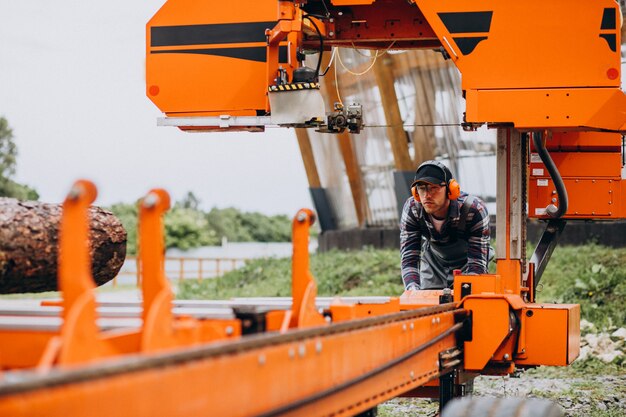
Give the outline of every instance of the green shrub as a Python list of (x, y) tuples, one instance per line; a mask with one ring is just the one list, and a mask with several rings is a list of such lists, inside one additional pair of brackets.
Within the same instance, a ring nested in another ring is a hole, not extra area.
[[(367, 249), (360, 251), (349, 252), (333, 251), (311, 256), (311, 269), (318, 286), (318, 295), (325, 296), (342, 295), (346, 296), (369, 295), (398, 295), (402, 293), (403, 287), (400, 276), (400, 258), (397, 250), (382, 250)], [(258, 297), (263, 296), (291, 296), (291, 262), (289, 258), (271, 259), (259, 259), (247, 262), (244, 267), (226, 274), (223, 277), (201, 281), (183, 281), (179, 287), (178, 297), (183, 299), (204, 298)]]
[[(540, 284), (538, 295), (538, 302), (577, 303), (581, 305), (581, 316), (601, 328), (609, 328), (626, 325), (626, 310), (622, 306), (626, 290), (626, 249), (607, 248), (595, 244), (578, 246), (557, 247), (545, 271)], [(323, 296), (342, 295), (400, 295), (403, 290), (400, 272), (400, 256), (398, 250), (381, 250), (368, 249), (354, 252), (332, 251), (311, 256), (311, 269), (318, 285), (318, 294)], [(291, 292), (291, 259), (258, 259), (247, 263), (243, 268), (229, 273), (218, 279), (195, 282), (183, 282), (179, 289), (179, 298), (217, 298), (271, 296), (289, 296)]]
[(626, 294), (626, 249), (607, 248), (596, 244), (586, 245), (558, 247), (556, 248), (539, 284), (538, 301), (545, 302), (570, 303), (576, 303), (581, 305), (581, 317), (593, 323), (600, 328), (609, 328), (626, 325), (626, 310), (622, 307)]

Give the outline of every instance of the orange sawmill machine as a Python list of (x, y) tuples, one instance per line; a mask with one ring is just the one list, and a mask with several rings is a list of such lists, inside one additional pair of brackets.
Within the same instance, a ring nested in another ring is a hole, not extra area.
[[(309, 210), (299, 210), (293, 221), (292, 298), (175, 301), (164, 273), (162, 216), (170, 204), (165, 190), (151, 190), (140, 202), (140, 267), (143, 299), (141, 303), (101, 302), (94, 296), (87, 242), (87, 208), (96, 198), (96, 189), (89, 181), (77, 181), (65, 200), (60, 242), (59, 283), (64, 298), (31, 308), (14, 307), (0, 313), (0, 416), (193, 416), (372, 415), (375, 405), (398, 396), (437, 397), (442, 405), (468, 393), (476, 375), (507, 375), (518, 369), (542, 365), (566, 366), (579, 355), (579, 305), (535, 303), (535, 291), (566, 221), (626, 219), (622, 132), (626, 131), (626, 100), (620, 86), (621, 11), (614, 0), (531, 0), (524, 2), (437, 0), (385, 0), (239, 1), (236, 8), (216, 1), (168, 0), (147, 24), (146, 95), (166, 114), (157, 123), (191, 131), (262, 131), (268, 126), (312, 128), (326, 132), (360, 132), (368, 118), (359, 105), (326, 107), (319, 85), (320, 66), (308, 69), (303, 60), (312, 50), (320, 55), (337, 46), (373, 49), (438, 49), (460, 69), (466, 107), (464, 127), (470, 130), (484, 124), (497, 129), (497, 200), (496, 273), (480, 275), (456, 274), (453, 289), (405, 292), (397, 297), (317, 298), (315, 281), (309, 269), (308, 232), (315, 215)], [(526, 220), (530, 217), (545, 221), (546, 229), (529, 261), (526, 254)], [(530, 403), (503, 403), (470, 415), (518, 415)], [(459, 406), (452, 401), (443, 416), (461, 415)], [(536, 408), (527, 415), (552, 415)]]

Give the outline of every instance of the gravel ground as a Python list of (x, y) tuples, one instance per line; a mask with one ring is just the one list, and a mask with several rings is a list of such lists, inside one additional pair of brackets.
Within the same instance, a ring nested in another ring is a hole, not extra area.
[[(538, 397), (550, 399), (560, 405), (567, 417), (611, 417), (626, 416), (626, 373), (617, 375), (593, 375), (585, 377), (567, 377), (566, 373), (559, 378), (543, 376), (541, 371), (523, 374), (518, 377), (480, 377), (475, 380), (474, 391), (474, 396), (499, 397)], [(438, 402), (429, 400), (396, 398), (378, 406), (378, 415), (382, 417), (431, 417), (437, 414), (438, 408)]]

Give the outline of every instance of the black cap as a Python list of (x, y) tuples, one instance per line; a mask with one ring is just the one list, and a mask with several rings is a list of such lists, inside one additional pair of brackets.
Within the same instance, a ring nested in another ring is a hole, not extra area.
[(414, 179), (414, 183), (424, 182), (432, 184), (445, 185), (449, 178), (447, 178), (443, 168), (433, 165), (427, 164), (421, 166), (417, 171)]

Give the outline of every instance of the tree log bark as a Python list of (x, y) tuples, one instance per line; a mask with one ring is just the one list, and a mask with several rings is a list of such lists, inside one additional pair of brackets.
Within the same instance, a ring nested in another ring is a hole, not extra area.
[[(58, 204), (50, 204), (33, 201), (21, 201), (10, 198), (0, 198), (0, 294), (53, 291), (58, 290), (57, 280), (58, 246), (58, 231), (63, 207)], [(91, 207), (89, 211), (90, 221), (90, 254), (92, 262), (92, 272), (96, 285), (102, 285), (115, 277), (122, 266), (125, 258), (127, 234), (120, 221), (110, 212), (97, 207)]]

